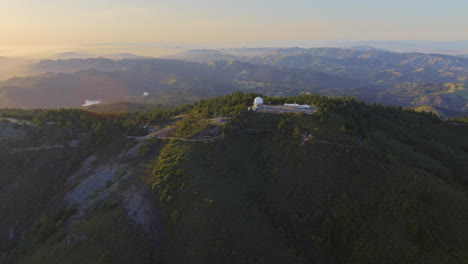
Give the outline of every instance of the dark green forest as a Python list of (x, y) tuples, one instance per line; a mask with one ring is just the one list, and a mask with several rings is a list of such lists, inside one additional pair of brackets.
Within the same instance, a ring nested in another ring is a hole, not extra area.
[[(238, 93), (207, 99), (175, 107), (145, 108), (122, 112), (93, 112), (77, 109), (32, 110), (0, 109), (0, 130), (15, 129), (15, 135), (6, 135), (0, 156), (0, 201), (1, 263), (468, 263), (468, 173), (468, 121), (466, 117), (446, 120), (433, 113), (399, 107), (365, 103), (356, 99), (309, 95), (290, 97), (263, 97), (264, 101), (273, 104), (294, 102), (316, 106), (315, 114), (251, 112), (247, 110), (258, 93)], [(112, 179), (104, 182), (99, 190), (85, 183), (111, 170)], [(66, 145), (62, 148), (20, 151), (36, 146)], [(4, 117), (30, 121), (32, 125), (10, 124)], [(132, 204), (135, 190), (141, 190), (142, 198)], [(145, 218), (138, 217), (138, 206), (144, 206)], [(87, 192), (86, 188), (95, 190), (82, 199), (79, 191)], [(78, 148), (70, 147), (70, 140), (79, 140)], [(6, 140), (22, 133), (27, 135), (20, 139)], [(156, 136), (139, 139), (153, 130)]]

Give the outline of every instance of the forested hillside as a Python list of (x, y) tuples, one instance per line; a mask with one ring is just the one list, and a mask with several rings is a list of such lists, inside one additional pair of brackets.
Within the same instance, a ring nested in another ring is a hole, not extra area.
[(442, 120), (435, 114), (376, 104), (369, 104), (350, 98), (336, 98), (313, 95), (298, 95), (294, 97), (264, 97), (264, 101), (273, 104), (292, 102), (314, 105), (318, 109), (314, 114), (266, 113), (246, 111), (258, 94), (234, 93), (172, 108), (158, 109), (142, 108), (120, 113), (95, 113), (74, 109), (46, 110), (0, 110), (0, 118), (15, 118), (1, 120), (2, 149), (0, 153), (0, 205), (0, 245), (2, 263), (468, 263), (468, 225), (468, 124), (465, 119)]

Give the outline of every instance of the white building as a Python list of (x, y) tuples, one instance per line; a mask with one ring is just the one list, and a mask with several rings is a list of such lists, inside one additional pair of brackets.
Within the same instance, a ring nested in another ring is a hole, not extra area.
[(307, 104), (303, 105), (300, 105), (296, 103), (292, 104), (288, 104), (286, 103), (283, 105), (286, 107), (292, 108), (303, 109), (309, 109), (312, 107), (308, 105)]
[(260, 109), (264, 108), (263, 107), (263, 99), (260, 97), (256, 97), (254, 100), (253, 106), (253, 110)]

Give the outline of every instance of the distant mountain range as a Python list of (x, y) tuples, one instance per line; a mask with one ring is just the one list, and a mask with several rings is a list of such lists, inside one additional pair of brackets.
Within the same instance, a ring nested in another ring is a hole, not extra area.
[(82, 59), (95, 58), (99, 57), (117, 60), (126, 59), (136, 59), (151, 58), (149, 57), (141, 56), (129, 53), (115, 53), (111, 54), (95, 55), (83, 53), (73, 52), (66, 52), (62, 53), (59, 53), (50, 57), (50, 59), (55, 60), (79, 59)]
[(438, 54), (408, 53), (397, 53), (366, 47), (360, 47), (356, 49), (328, 48), (313, 48), (309, 49), (295, 48), (236, 49), (216, 50), (194, 50), (169, 57), (172, 58), (191, 61), (206, 62), (221, 60), (238, 60), (255, 64), (266, 65), (282, 68), (291, 68), (323, 71), (338, 76), (369, 81), (373, 83), (428, 82), (464, 82), (468, 80), (468, 59), (460, 57)]
[[(0, 83), (0, 107), (77, 107), (84, 104), (85, 100), (99, 100), (105, 102), (113, 102), (121, 100), (165, 105), (191, 102), (203, 98), (222, 95), (236, 91), (257, 92), (273, 96), (286, 96), (313, 93), (334, 96), (352, 96), (368, 101), (434, 111), (445, 116), (467, 115), (468, 111), (468, 93), (465, 87), (468, 80), (468, 58), (438, 54), (408, 53), (397, 53), (365, 46), (356, 46), (349, 48), (247, 48), (212, 50), (194, 50), (160, 59), (141, 57), (129, 54), (113, 54), (114, 58), (76, 58), (39, 61), (29, 66), (27, 71), (35, 77), (15, 78)], [(84, 56), (84, 54), (66, 53), (59, 56)], [(143, 92), (148, 92), (150, 97), (142, 97)], [(131, 59), (116, 59), (128, 57)]]
[[(316, 89), (330, 89), (334, 88), (343, 89), (363, 86), (363, 82), (337, 77), (321, 72), (290, 69), (277, 69), (272, 67), (235, 61), (223, 61), (207, 64), (174, 60), (159, 59), (145, 60), (127, 60), (115, 61), (102, 59), (76, 59), (52, 61), (43, 61), (35, 64), (33, 70), (43, 74), (36, 77), (14, 78), (0, 83), (0, 107), (19, 107), (26, 108), (78, 106), (83, 104), (86, 99), (104, 101), (115, 98), (134, 96), (140, 96), (146, 91), (151, 95), (172, 94), (176, 102), (180, 99), (185, 102), (213, 96), (223, 95), (237, 90), (256, 90), (251, 85), (257, 83), (269, 83), (273, 85), (287, 87), (300, 87), (287, 93), (312, 92)], [(277, 92), (287, 92), (280, 88)]]
[(245, 47), (249, 48), (256, 47), (302, 47), (306, 48), (329, 47), (347, 48), (351, 47), (370, 46), (375, 48), (388, 50), (396, 52), (416, 52), (431, 53), (454, 54), (459, 54), (468, 53), (468, 40), (454, 41), (430, 41), (408, 40), (362, 40), (358, 41), (348, 40), (287, 40), (285, 41), (270, 41), (246, 43), (230, 43), (230, 46)]
[(35, 62), (33, 61), (20, 58), (10, 57), (0, 57), (0, 80), (2, 80), (10, 78), (13, 76), (22, 76), (27, 73), (29, 66)]

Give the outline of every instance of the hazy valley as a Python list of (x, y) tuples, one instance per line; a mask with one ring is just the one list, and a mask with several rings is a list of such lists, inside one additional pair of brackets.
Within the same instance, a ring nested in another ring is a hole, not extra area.
[[(333, 96), (351, 96), (367, 101), (433, 111), (443, 116), (461, 116), (467, 113), (467, 91), (465, 87), (468, 75), (468, 59), (448, 55), (413, 53), (397, 53), (384, 50), (361, 46), (350, 48), (255, 48), (208, 50), (194, 50), (170, 56), (165, 59), (142, 57), (129, 54), (113, 54), (106, 58), (82, 58), (86, 54), (66, 53), (55, 56), (55, 60), (44, 60), (27, 64), (21, 64), (25, 77), (14, 78), (0, 82), (0, 106), (25, 108), (78, 107), (87, 100), (97, 100), (107, 103), (126, 101), (164, 105), (192, 102), (204, 98), (228, 94), (236, 91), (249, 92), (256, 92), (272, 96), (288, 96), (309, 93)], [(148, 91), (149, 97), (141, 96)]]

